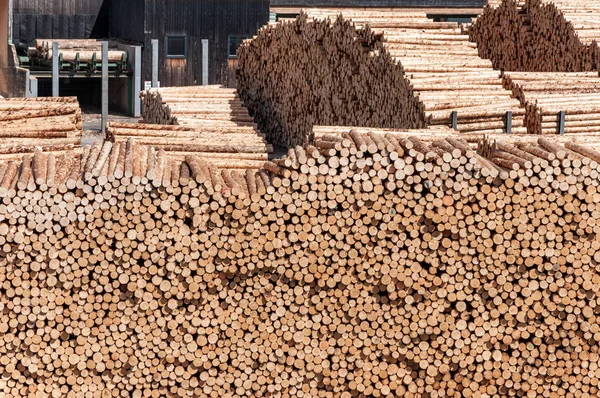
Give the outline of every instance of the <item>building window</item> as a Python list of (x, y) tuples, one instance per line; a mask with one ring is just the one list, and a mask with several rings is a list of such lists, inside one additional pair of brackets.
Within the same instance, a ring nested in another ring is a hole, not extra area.
[(228, 55), (230, 59), (238, 58), (237, 57), (237, 50), (244, 40), (248, 37), (244, 35), (229, 35), (228, 40)]
[(166, 46), (165, 44), (166, 51), (166, 58), (186, 58), (187, 54), (187, 36), (166, 36)]

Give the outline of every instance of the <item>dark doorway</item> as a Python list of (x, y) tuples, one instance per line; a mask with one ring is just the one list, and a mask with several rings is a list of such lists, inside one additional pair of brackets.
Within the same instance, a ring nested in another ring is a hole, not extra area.
[[(73, 96), (77, 97), (81, 107), (100, 110), (101, 104), (101, 78), (61, 78), (59, 89), (60, 96)], [(41, 97), (47, 97), (52, 96), (52, 79), (48, 78), (38, 78), (38, 95)]]

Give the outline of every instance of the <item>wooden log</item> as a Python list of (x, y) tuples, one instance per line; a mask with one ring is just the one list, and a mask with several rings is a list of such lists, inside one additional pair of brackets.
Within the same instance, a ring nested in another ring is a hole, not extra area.
[[(324, 129), (314, 145), (298, 146), (257, 170), (221, 169), (193, 154), (171, 158), (168, 152), (135, 145), (114, 145), (104, 157), (104, 145), (58, 156), (38, 150), (32, 155), (0, 161), (0, 303), (0, 362), (4, 368), (2, 388), (9, 396), (52, 395), (110, 390), (110, 396), (265, 396), (270, 395), (351, 396), (471, 396), (570, 395), (599, 393), (597, 383), (588, 373), (597, 359), (595, 295), (597, 245), (592, 237), (598, 221), (600, 140), (596, 134), (577, 137), (491, 136), (395, 131), (332, 128), (331, 136)], [(45, 165), (46, 178), (38, 186), (29, 172), (32, 157), (35, 177)], [(101, 175), (87, 178), (84, 171), (91, 162)], [(131, 167), (136, 177), (116, 174)]]

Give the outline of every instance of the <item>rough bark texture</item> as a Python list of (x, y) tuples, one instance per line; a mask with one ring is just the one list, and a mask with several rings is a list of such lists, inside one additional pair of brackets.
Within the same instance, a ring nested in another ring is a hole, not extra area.
[(512, 111), (514, 132), (526, 132), (523, 121), (524, 111), (503, 87), (499, 73), (493, 70), (489, 61), (480, 59), (475, 44), (470, 42), (456, 23), (435, 23), (419, 12), (345, 10), (342, 19), (336, 11), (310, 10), (296, 20), (281, 22), (262, 28), (254, 39), (246, 41), (238, 51), (239, 62), (238, 83), (240, 95), (269, 141), (288, 147), (311, 141), (311, 127), (316, 124), (361, 126), (384, 128), (421, 128), (431, 125), (451, 125), (451, 111), (458, 111), (458, 129), (462, 132), (498, 133), (503, 131), (505, 111)]
[(600, 37), (600, 4), (594, 1), (580, 0), (491, 0), (482, 14), (469, 29), (470, 38), (477, 43), (480, 55), (484, 58), (491, 59), (496, 69), (511, 71), (571, 72), (598, 70), (599, 52), (598, 41)]

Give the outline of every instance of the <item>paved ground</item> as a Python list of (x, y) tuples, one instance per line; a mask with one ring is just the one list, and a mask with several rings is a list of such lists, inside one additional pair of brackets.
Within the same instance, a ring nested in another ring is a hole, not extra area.
[[(97, 109), (86, 109), (82, 109), (83, 129), (82, 146), (91, 145), (97, 141), (101, 141), (105, 138), (101, 131), (101, 115)], [(137, 123), (141, 119), (119, 114), (109, 114), (109, 121), (115, 121), (127, 123)]]

